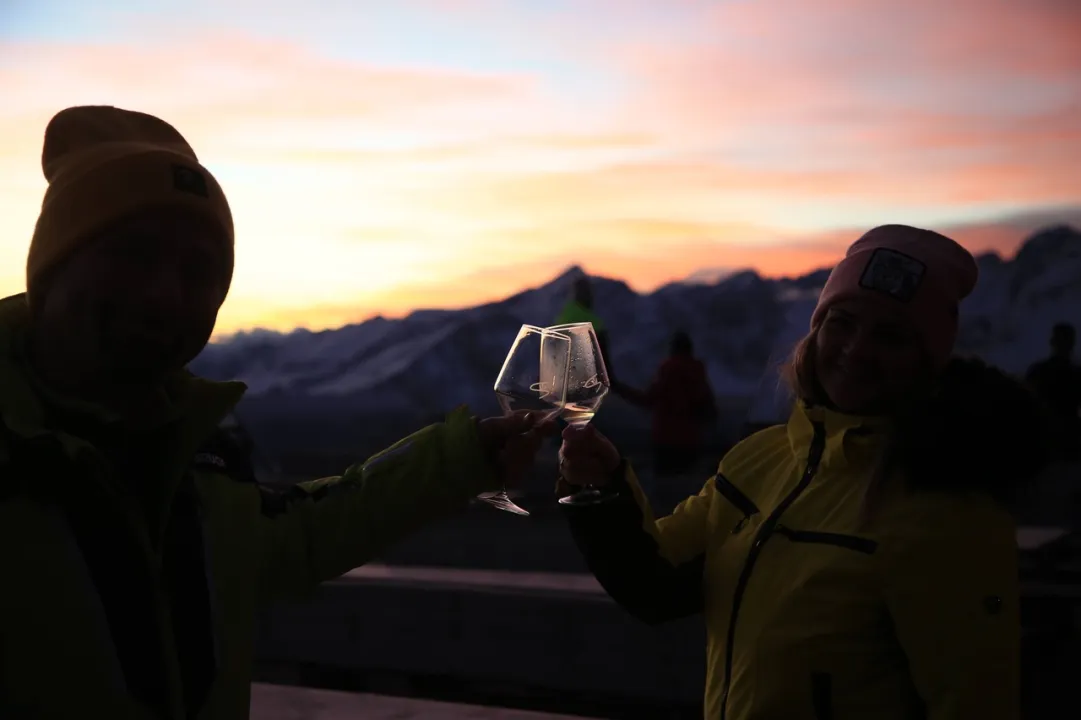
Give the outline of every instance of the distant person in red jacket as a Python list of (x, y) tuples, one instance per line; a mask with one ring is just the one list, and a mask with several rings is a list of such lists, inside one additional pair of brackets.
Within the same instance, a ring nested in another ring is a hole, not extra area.
[(650, 410), (652, 414), (652, 434), (655, 476), (662, 477), (681, 475), (693, 469), (700, 453), (704, 428), (716, 418), (717, 412), (713, 392), (703, 363), (695, 357), (692, 340), (686, 332), (677, 331), (670, 341), (669, 355), (661, 364), (647, 392), (629, 390), (627, 394), (631, 401)]

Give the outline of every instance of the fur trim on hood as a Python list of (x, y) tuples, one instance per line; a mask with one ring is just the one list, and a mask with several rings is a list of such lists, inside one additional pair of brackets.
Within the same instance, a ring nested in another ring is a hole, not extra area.
[(980, 491), (1012, 505), (1046, 468), (1050, 460), (1045, 419), (1037, 399), (1021, 381), (976, 358), (953, 358), (946, 367), (935, 391), (919, 409), (899, 419), (895, 427), (885, 461), (902, 473), (911, 489), (917, 491)]

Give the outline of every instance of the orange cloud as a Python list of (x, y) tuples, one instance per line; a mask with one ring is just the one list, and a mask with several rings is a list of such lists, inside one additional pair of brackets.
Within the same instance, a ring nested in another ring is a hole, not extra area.
[[(269, 309), (276, 304), (320, 303), (354, 293), (356, 287), (387, 288), (409, 275), (418, 263), (446, 263), (452, 246), (431, 229), (442, 218), (427, 218), (408, 198), (416, 165), (430, 164), (438, 153), (460, 145), (459, 156), (468, 157), (475, 138), (500, 127), (508, 107), (539, 118), (533, 84), (528, 78), (433, 69), (387, 68), (329, 58), (290, 43), (226, 34), (117, 45), (3, 44), (0, 48), (0, 84), (5, 90), (5, 104), (0, 113), (0, 181), (4, 191), (0, 227), (7, 241), (0, 249), (0, 286), (9, 293), (21, 290), (25, 246), (18, 238), (29, 240), (44, 187), (38, 160), (43, 129), (52, 113), (71, 104), (111, 104), (157, 113), (180, 128), (227, 189), (238, 228), (236, 306), (253, 313), (256, 303), (241, 298), (261, 296)], [(569, 152), (640, 141), (626, 136), (603, 137), (585, 132), (562, 141), (558, 129), (536, 122), (519, 124), (506, 149), (531, 144), (539, 154), (563, 142)], [(359, 226), (390, 226), (428, 246), (381, 242), (359, 251), (349, 229)], [(227, 308), (225, 315), (247, 323), (258, 322), (256, 315), (243, 320)], [(352, 159), (327, 163), (327, 154)]]
[[(554, 257), (518, 252), (519, 248), (544, 242), (544, 230), (499, 234), (499, 244), (492, 245), (485, 264), (473, 270), (446, 273), (419, 283), (404, 283), (389, 291), (358, 296), (348, 302), (269, 306), (263, 301), (258, 305), (263, 326), (274, 328), (337, 326), (361, 321), (376, 315), (400, 317), (417, 308), (459, 308), (503, 299), (525, 288), (541, 285), (575, 263), (592, 274), (626, 280), (636, 290), (644, 293), (685, 278), (703, 268), (755, 269), (767, 276), (796, 276), (833, 265), (866, 227), (846, 228), (803, 236), (793, 243), (765, 227), (727, 226), (643, 220), (568, 226), (561, 231), (571, 238), (590, 238), (590, 242), (578, 242), (583, 250)], [(975, 253), (993, 252), (1009, 257), (1030, 233), (1050, 223), (1069, 222), (1081, 225), (1081, 206), (1044, 214), (1036, 213), (983, 223), (935, 226)], [(223, 316), (222, 335), (243, 324), (230, 317), (229, 311), (246, 317), (245, 299), (234, 302)], [(623, 245), (603, 243), (604, 239), (621, 238), (631, 240)]]

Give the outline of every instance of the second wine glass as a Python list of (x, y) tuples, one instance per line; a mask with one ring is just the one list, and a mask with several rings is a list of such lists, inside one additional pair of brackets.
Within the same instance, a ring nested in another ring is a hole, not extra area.
[[(570, 355), (563, 409), (560, 415), (568, 425), (579, 427), (590, 424), (610, 390), (610, 381), (598, 338), (591, 322), (551, 326), (548, 331), (558, 332), (570, 338)], [(586, 486), (581, 490), (558, 501), (563, 504), (576, 505), (586, 505), (601, 502), (610, 492), (594, 486)]]

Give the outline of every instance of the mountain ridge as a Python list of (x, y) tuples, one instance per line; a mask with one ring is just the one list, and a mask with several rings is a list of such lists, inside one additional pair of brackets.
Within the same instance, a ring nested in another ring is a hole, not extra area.
[[(463, 402), (485, 406), (492, 404), (491, 384), (521, 323), (549, 325), (568, 296), (574, 280), (586, 274), (579, 265), (571, 265), (553, 279), (500, 300), (464, 309), (419, 309), (400, 319), (377, 317), (331, 330), (251, 331), (211, 345), (191, 364), (194, 372), (212, 379), (239, 379), (248, 383), (251, 397), (283, 397), (350, 398), (360, 406), (392, 412), (436, 413)], [(751, 270), (734, 271), (712, 284), (675, 281), (648, 293), (637, 293), (620, 279), (592, 275), (596, 308), (610, 330), (613, 371), (631, 384), (644, 385), (666, 352), (668, 338), (677, 328), (690, 332), (718, 395), (752, 399), (766, 416), (787, 402), (782, 396), (769, 400), (776, 366), (806, 330), (817, 296), (830, 270), (823, 268), (796, 277), (766, 278)], [(1019, 372), (1044, 354), (1051, 325), (1062, 320), (1081, 326), (1081, 232), (1071, 226), (1047, 226), (1027, 238), (1012, 258), (985, 252), (977, 257), (982, 277), (973, 295), (963, 303), (958, 351), (978, 354), (1012, 372)]]

